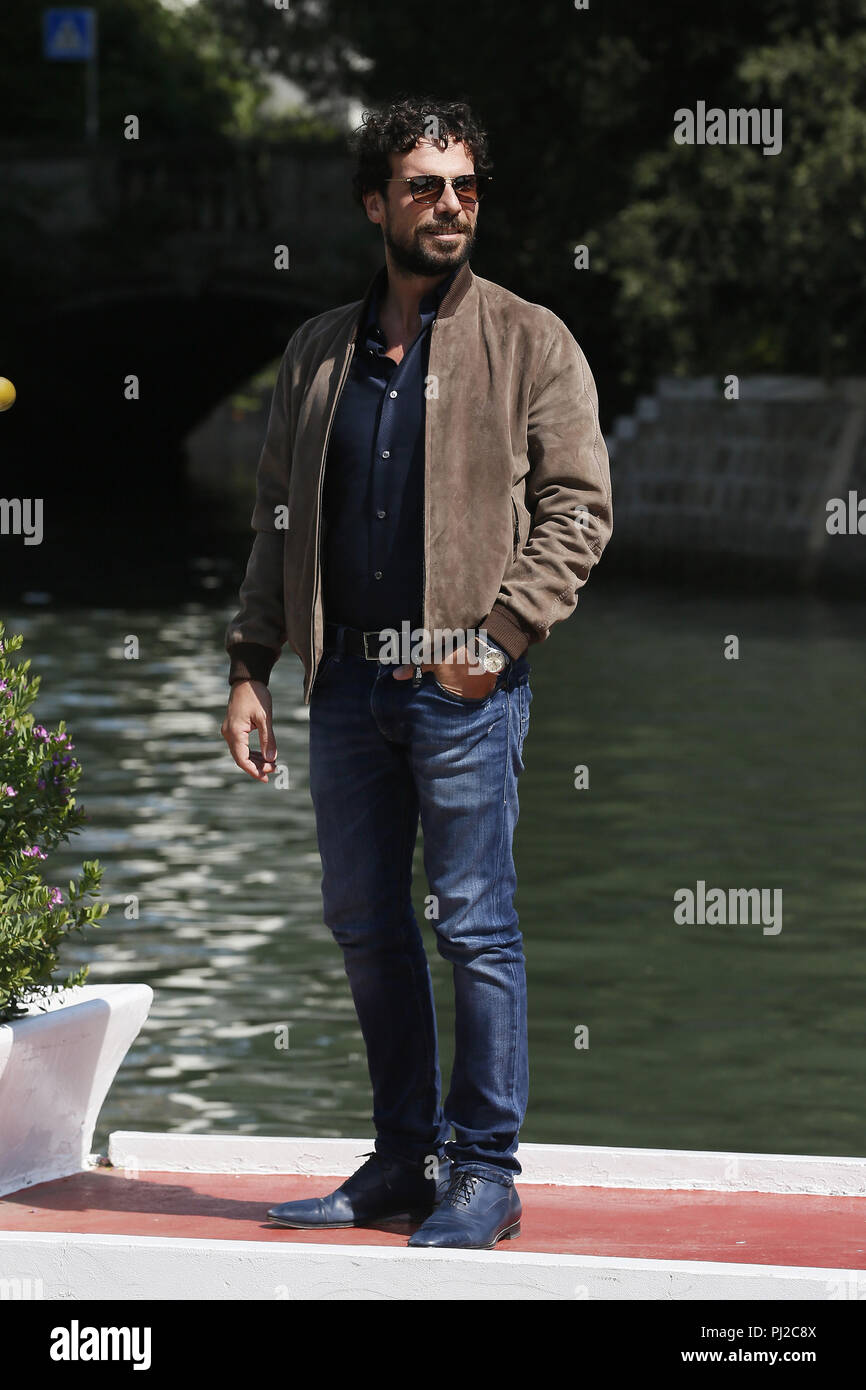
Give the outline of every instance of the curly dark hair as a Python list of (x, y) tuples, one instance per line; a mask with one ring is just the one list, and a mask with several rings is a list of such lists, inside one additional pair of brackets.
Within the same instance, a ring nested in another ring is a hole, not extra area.
[(451, 137), (465, 144), (478, 174), (489, 173), (493, 166), (489, 159), (487, 134), (465, 102), (446, 102), (431, 96), (425, 98), (400, 94), (382, 109), (363, 111), (362, 123), (351, 135), (349, 145), (358, 162), (352, 182), (352, 194), (356, 203), (363, 206), (363, 195), (376, 190), (387, 196), (387, 180), (393, 175), (388, 155), (409, 152), (421, 137), (434, 139), (443, 150)]

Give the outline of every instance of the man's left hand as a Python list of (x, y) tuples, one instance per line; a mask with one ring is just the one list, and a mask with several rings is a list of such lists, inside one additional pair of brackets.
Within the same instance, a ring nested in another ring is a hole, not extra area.
[[(492, 692), (497, 680), (497, 673), (482, 670), (477, 662), (473, 662), (465, 644), (443, 662), (422, 664), (420, 670), (432, 672), (437, 682), (448, 692), (469, 699), (483, 699)], [(400, 665), (393, 672), (395, 679), (404, 680), (413, 677), (415, 669), (413, 665)]]

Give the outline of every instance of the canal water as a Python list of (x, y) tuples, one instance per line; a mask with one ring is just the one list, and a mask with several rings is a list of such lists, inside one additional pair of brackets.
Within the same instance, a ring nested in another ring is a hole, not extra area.
[[(533, 700), (516, 844), (520, 913), (529, 963), (531, 1102), (522, 1138), (537, 1142), (860, 1155), (864, 1152), (866, 881), (864, 873), (866, 605), (805, 598), (726, 598), (606, 584), (598, 574), (573, 616), (531, 653)], [(99, 929), (67, 941), (63, 965), (90, 964), (90, 983), (146, 981), (155, 991), (152, 1010), (108, 1097), (93, 1144), (103, 1152), (111, 1129), (369, 1137), (371, 1104), (363, 1047), (338, 949), (321, 921), (320, 871), (308, 785), (308, 729), (299, 662), (287, 648), (272, 677), (280, 760), (289, 768), (289, 787), (255, 785), (235, 767), (219, 734), (226, 696), (223, 630), (236, 604), (219, 600), (151, 610), (7, 608), (4, 617), (44, 681), (35, 711), (45, 725), (66, 718), (85, 769), (78, 795), (89, 815), (88, 828), (48, 862), (61, 887), (83, 858), (99, 857), (111, 911)], [(781, 890), (781, 920), (683, 923), (675, 920), (676, 893), (704, 888)], [(448, 1082), (453, 1021), (450, 974), (426, 925)], [(425, 888), (419, 843), (414, 897), (420, 917)], [(124, 638), (138, 636), (140, 658), (124, 659)]]

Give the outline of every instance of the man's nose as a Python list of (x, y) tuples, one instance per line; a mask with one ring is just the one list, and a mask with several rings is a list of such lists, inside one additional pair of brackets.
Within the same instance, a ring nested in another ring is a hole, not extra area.
[(445, 185), (442, 195), (438, 201), (435, 210), (438, 212), (458, 213), (464, 210), (463, 206), (454, 191), (453, 187), (450, 183)]

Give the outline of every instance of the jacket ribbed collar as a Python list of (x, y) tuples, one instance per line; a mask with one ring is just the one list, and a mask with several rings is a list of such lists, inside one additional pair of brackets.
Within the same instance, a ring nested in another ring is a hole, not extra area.
[[(437, 318), (451, 317), (469, 290), (475, 278), (468, 260), (462, 264), (438, 307)], [(361, 328), (366, 324), (369, 311), (376, 290), (386, 272), (386, 268), (382, 266), (375, 273), (369, 282), (352, 332), (352, 342), (356, 339)]]

